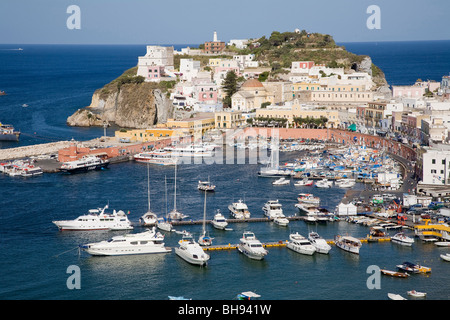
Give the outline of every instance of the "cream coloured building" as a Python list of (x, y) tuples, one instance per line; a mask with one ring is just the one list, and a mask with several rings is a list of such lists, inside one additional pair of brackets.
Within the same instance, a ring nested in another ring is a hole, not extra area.
[(215, 128), (218, 129), (233, 129), (238, 128), (245, 124), (245, 120), (242, 115), (242, 111), (222, 111), (220, 112), (216, 112), (215, 115)]
[(274, 103), (274, 95), (272, 91), (267, 90), (261, 82), (255, 79), (250, 79), (245, 81), (239, 90), (231, 97), (232, 103), (232, 110), (248, 112), (254, 109), (259, 109), (263, 103)]

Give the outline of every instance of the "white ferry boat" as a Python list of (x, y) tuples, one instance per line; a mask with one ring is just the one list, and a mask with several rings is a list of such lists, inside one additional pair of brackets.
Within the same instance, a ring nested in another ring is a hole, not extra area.
[(282, 206), (279, 202), (278, 200), (270, 200), (266, 202), (262, 209), (264, 211), (264, 215), (271, 219), (273, 219), (280, 216), (284, 216), (282, 208)]
[(314, 232), (310, 232), (308, 235), (308, 239), (315, 248), (318, 253), (328, 254), (331, 249), (331, 247), (318, 233)]
[(335, 236), (335, 243), (337, 247), (344, 250), (352, 253), (359, 254), (360, 249), (362, 245), (361, 241), (351, 236), (342, 236), (339, 235)]
[(120, 210), (118, 211), (114, 210), (113, 213), (105, 213), (106, 209), (108, 209), (108, 204), (103, 208), (93, 209), (89, 210), (88, 214), (80, 216), (74, 220), (67, 220), (53, 221), (54, 224), (61, 230), (79, 231), (94, 230), (128, 230), (133, 229), (132, 225), (124, 211)]
[(238, 202), (235, 202), (228, 206), (228, 208), (233, 218), (238, 219), (246, 219), (250, 218), (250, 213), (247, 206), (243, 201), (241, 198)]
[(179, 247), (175, 247), (175, 253), (180, 257), (186, 261), (192, 264), (201, 266), (206, 265), (208, 260), (211, 259), (209, 255), (205, 253), (199, 244), (195, 242), (190, 234), (182, 236), (184, 237), (179, 242)]
[(67, 173), (73, 174), (74, 173), (85, 172), (93, 170), (101, 170), (106, 168), (109, 164), (109, 159), (102, 159), (98, 157), (92, 156), (85, 156), (78, 160), (68, 162), (64, 162), (61, 166), (60, 171)]
[(262, 260), (268, 253), (268, 251), (263, 247), (261, 243), (255, 236), (253, 232), (245, 231), (238, 245), (238, 251), (244, 254), (250, 258), (256, 260)]
[(134, 234), (127, 234), (113, 237), (107, 241), (104, 241), (82, 245), (79, 247), (84, 251), (95, 256), (111, 256), (124, 255), (147, 254), (166, 253), (171, 252), (171, 249), (164, 246), (164, 236), (158, 232), (156, 232), (156, 228), (154, 226), (152, 229), (145, 232)]
[(177, 161), (177, 157), (173, 157), (171, 153), (163, 150), (156, 150), (155, 151), (143, 152), (135, 155), (134, 158), (136, 162), (153, 164), (162, 165), (175, 165)]
[(11, 125), (4, 124), (0, 123), (0, 141), (18, 141), (19, 139), (20, 133), (21, 135), (20, 131), (15, 130), (13, 126)]
[(214, 154), (213, 148), (208, 148), (202, 145), (198, 146), (199, 145), (188, 145), (190, 146), (180, 147), (165, 147), (163, 150), (170, 153), (172, 157), (177, 157), (175, 158), (184, 157), (212, 157)]
[(287, 248), (288, 248), (296, 252), (307, 255), (312, 255), (316, 252), (316, 248), (314, 247), (308, 239), (301, 235), (298, 232), (294, 234), (290, 234), (289, 239), (287, 246)]

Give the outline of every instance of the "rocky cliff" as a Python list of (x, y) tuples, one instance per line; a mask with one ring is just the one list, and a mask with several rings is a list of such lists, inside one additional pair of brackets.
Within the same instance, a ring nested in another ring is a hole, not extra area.
[(147, 83), (135, 76), (135, 68), (128, 70), (121, 76), (102, 88), (95, 91), (92, 98), (91, 104), (87, 107), (78, 110), (67, 119), (67, 124), (71, 126), (103, 126), (104, 122), (113, 123), (124, 128), (147, 128), (157, 123), (167, 122), (167, 118), (173, 117), (173, 107), (165, 92), (154, 83)]

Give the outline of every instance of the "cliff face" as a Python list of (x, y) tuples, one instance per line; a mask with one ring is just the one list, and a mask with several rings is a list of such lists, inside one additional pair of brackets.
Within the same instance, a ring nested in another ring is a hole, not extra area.
[(147, 128), (157, 123), (167, 122), (167, 118), (173, 117), (173, 107), (166, 95), (161, 89), (155, 88), (155, 84), (151, 83), (126, 83), (118, 85), (116, 80), (95, 91), (93, 95), (91, 103), (88, 107), (78, 110), (66, 120), (69, 126), (103, 126), (104, 121), (126, 128)]

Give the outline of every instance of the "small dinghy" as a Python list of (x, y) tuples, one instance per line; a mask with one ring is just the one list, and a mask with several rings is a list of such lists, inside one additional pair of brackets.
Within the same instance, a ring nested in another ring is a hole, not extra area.
[(412, 291), (407, 291), (407, 294), (410, 296), (417, 298), (422, 298), (426, 296), (426, 293), (422, 292), (419, 292), (415, 290), (410, 290)]
[(390, 293), (388, 293), (388, 295), (389, 299), (394, 300), (407, 300), (407, 299), (398, 294)]

